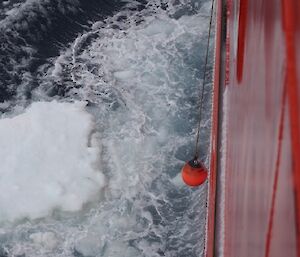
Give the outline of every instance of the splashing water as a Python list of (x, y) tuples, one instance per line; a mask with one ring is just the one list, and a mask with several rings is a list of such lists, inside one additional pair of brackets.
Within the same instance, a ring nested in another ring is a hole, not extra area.
[[(12, 222), (2, 222), (0, 230), (0, 239), (4, 256), (75, 256), (79, 257), (96, 256), (132, 257), (137, 256), (177, 256), (184, 257), (203, 256), (207, 184), (195, 190), (188, 188), (181, 183), (180, 170), (185, 161), (192, 156), (193, 142), (197, 121), (199, 88), (200, 88), (206, 43), (209, 9), (208, 1), (176, 1), (172, 4), (165, 1), (152, 1), (144, 2), (129, 2), (113, 15), (93, 23), (91, 28), (77, 36), (71, 44), (63, 49), (57, 57), (48, 58), (34, 73), (38, 86), (30, 89), (30, 98), (24, 102), (23, 96), (28, 87), (19, 87), (13, 106), (26, 106), (32, 102), (55, 100), (73, 105), (75, 101), (86, 101), (87, 105), (84, 110), (94, 117), (92, 133), (97, 133), (97, 138), (100, 172), (105, 178), (106, 183), (99, 193), (99, 197), (85, 203), (80, 211), (67, 212), (62, 208), (53, 208), (47, 214), (38, 219), (22, 218)], [(206, 158), (206, 152), (209, 146), (210, 110), (210, 88), (208, 84), (205, 93), (203, 132), (201, 148), (202, 158)], [(27, 110), (14, 107), (12, 112), (4, 115), (10, 116)]]

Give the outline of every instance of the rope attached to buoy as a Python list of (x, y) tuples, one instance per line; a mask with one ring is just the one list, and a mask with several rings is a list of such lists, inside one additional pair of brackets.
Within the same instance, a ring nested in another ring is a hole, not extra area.
[(199, 117), (196, 136), (195, 154), (193, 159), (187, 162), (182, 169), (182, 178), (185, 183), (190, 186), (198, 186), (202, 184), (206, 181), (208, 175), (208, 171), (204, 164), (203, 164), (199, 158), (199, 147), (200, 129), (202, 117), (203, 101), (204, 93), (204, 89), (206, 82), (206, 74), (207, 70), (208, 60), (210, 41), (212, 22), (214, 7), (214, 0), (212, 1), (209, 26), (207, 42), (204, 71), (201, 90), (199, 94), (200, 103), (199, 106)]
[(214, 7), (214, 0), (212, 0), (211, 10), (210, 17), (210, 21), (209, 25), (207, 42), (205, 60), (204, 72), (203, 74), (202, 87), (199, 96), (200, 101), (199, 110), (199, 117), (197, 129), (196, 138), (195, 151), (194, 160), (197, 160), (199, 156), (199, 147), (200, 129), (202, 117), (203, 101), (204, 93), (204, 89), (206, 81), (206, 77), (208, 61), (209, 50), (211, 33), (212, 22)]

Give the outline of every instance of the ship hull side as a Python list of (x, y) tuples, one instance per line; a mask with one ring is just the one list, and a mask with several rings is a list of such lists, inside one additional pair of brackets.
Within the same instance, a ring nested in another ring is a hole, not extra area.
[[(299, 243), (300, 201), (300, 131), (299, 126), (300, 110), (299, 106), (300, 92), (300, 35), (300, 3), (296, 0), (228, 0), (226, 3), (227, 13), (226, 40), (220, 48), (224, 50), (223, 61), (220, 65), (220, 79), (214, 85), (220, 84), (221, 100), (218, 109), (220, 138), (217, 148), (219, 152), (217, 169), (213, 170), (215, 176), (209, 176), (217, 185), (217, 192), (210, 192), (209, 206), (216, 206), (216, 214), (208, 214), (208, 220), (215, 218), (214, 229), (208, 228), (207, 256), (223, 256), (238, 257), (299, 256)], [(210, 238), (214, 238), (213, 247)]]

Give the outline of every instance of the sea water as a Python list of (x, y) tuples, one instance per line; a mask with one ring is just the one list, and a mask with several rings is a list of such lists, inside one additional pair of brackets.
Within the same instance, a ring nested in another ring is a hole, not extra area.
[[(146, 256), (203, 256), (204, 247), (207, 184), (195, 189), (187, 188), (180, 179), (180, 168), (193, 154), (196, 128), (199, 109), (199, 96), (202, 80), (211, 2), (198, 0), (164, 1), (93, 1), (89, 4), (83, 1), (50, 1), (28, 0), (24, 1), (7, 1), (2, 3), (0, 28), (2, 44), (0, 66), (2, 77), (0, 135), (1, 148), (0, 213), (0, 256), (76, 256), (80, 257), (103, 256), (123, 257)], [(208, 163), (210, 118), (211, 84), (207, 83), (204, 94), (204, 117), (201, 126), (201, 158)]]

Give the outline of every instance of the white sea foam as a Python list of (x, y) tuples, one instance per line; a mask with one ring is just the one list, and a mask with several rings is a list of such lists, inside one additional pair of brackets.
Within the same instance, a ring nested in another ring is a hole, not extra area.
[[(5, 232), (0, 234), (0, 242), (7, 247), (10, 256), (26, 255), (31, 257), (50, 256), (59, 256), (136, 257), (173, 256), (190, 257), (201, 256), (203, 252), (206, 191), (207, 184), (196, 191), (183, 186), (179, 173), (184, 161), (191, 157), (193, 148), (190, 144), (194, 138), (198, 108), (197, 103), (204, 49), (203, 41), (207, 26), (206, 13), (194, 12), (184, 15), (184, 11), (170, 4), (167, 11), (154, 6), (161, 1), (150, 1), (153, 5), (141, 11), (131, 11), (125, 10), (104, 21), (94, 24), (92, 31), (78, 37), (59, 57), (50, 61), (54, 64), (38, 71), (41, 84), (32, 94), (34, 101), (49, 99), (47, 92), (54, 82), (69, 87), (65, 97), (69, 99), (87, 100), (89, 113), (93, 114), (95, 121), (95, 128), (99, 133), (101, 170), (106, 178), (106, 185), (103, 191), (104, 199), (93, 203), (92, 207), (76, 214), (55, 215), (36, 221), (29, 221), (12, 228), (5, 228)], [(209, 120), (209, 113), (204, 113), (203, 132), (201, 136), (201, 152), (205, 158), (205, 150), (209, 143)], [(205, 93), (205, 109), (210, 107), (210, 90), (207, 86)], [(48, 245), (44, 243), (47, 237), (52, 243)], [(182, 6), (189, 0), (182, 0)]]
[(56, 208), (66, 211), (76, 211), (81, 209), (83, 204), (93, 199), (104, 185), (104, 178), (97, 163), (100, 153), (99, 144), (89, 138), (94, 125), (91, 115), (84, 111), (85, 102), (69, 103), (60, 103), (55, 102), (41, 102), (33, 103), (23, 114), (10, 118), (0, 119), (0, 136), (1, 146), (0, 161), (1, 165), (0, 174), (0, 221), (13, 221), (24, 217), (37, 218), (49, 215)]

